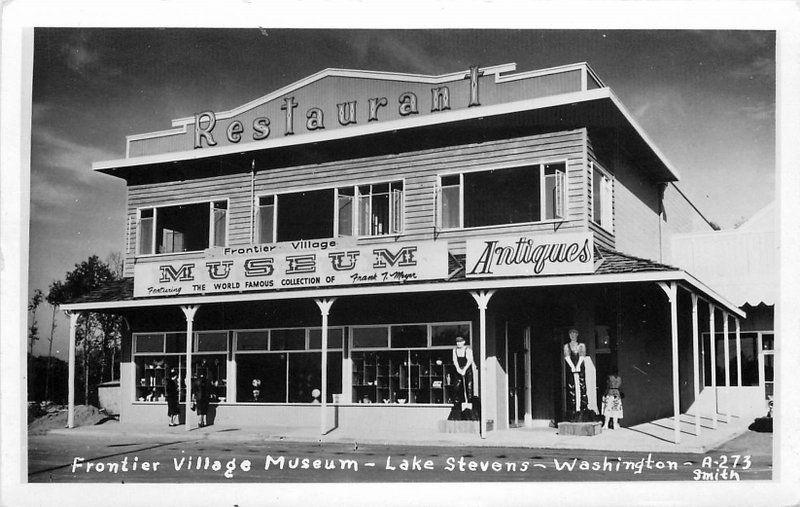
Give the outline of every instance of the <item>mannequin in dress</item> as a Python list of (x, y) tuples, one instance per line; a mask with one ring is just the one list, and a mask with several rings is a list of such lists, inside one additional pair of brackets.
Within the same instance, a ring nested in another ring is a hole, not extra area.
[(579, 414), (586, 410), (588, 401), (587, 397), (585, 364), (586, 356), (586, 347), (584, 343), (577, 342), (579, 333), (576, 329), (571, 329), (569, 332), (570, 341), (564, 345), (564, 358), (567, 365), (566, 374), (567, 403), (565, 409), (569, 419), (573, 421), (577, 419)]
[(456, 400), (469, 403), (474, 394), (474, 379), (477, 375), (475, 373), (476, 367), (471, 348), (467, 346), (464, 338), (459, 335), (456, 339), (456, 346), (453, 350), (453, 364), (458, 374), (458, 384), (455, 390)]

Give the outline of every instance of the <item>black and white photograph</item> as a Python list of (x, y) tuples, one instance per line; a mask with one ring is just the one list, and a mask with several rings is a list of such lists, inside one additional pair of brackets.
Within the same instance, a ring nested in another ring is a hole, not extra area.
[[(15, 321), (3, 320), (3, 477), (15, 485), (0, 496), (2, 505), (87, 504), (75, 485), (98, 489), (119, 505), (237, 505), (315, 503), (523, 504), (540, 502), (626, 505), (660, 499), (679, 505), (745, 501), (753, 506), (798, 501), (779, 486), (798, 472), (780, 460), (796, 439), (785, 393), (794, 389), (788, 329), (797, 330), (784, 263), (796, 225), (785, 196), (798, 196), (780, 121), (798, 110), (784, 79), (796, 72), (797, 33), (782, 27), (798, 11), (788, 3), (769, 2), (764, 22), (646, 26), (517, 22), (415, 24), (330, 21), (319, 27), (265, 16), (247, 21), (79, 23), (6, 15), (2, 64), (17, 77), (14, 89), (3, 88), (4, 135), (3, 184), (4, 312), (16, 311)], [(291, 4), (296, 14), (315, 24), (313, 9)], [(6, 291), (14, 263), (16, 292)], [(240, 13), (263, 12), (244, 2)]]

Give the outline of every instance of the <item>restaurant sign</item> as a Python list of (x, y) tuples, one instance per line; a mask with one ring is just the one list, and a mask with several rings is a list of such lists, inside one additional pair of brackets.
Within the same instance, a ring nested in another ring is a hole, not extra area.
[(466, 265), (465, 272), (467, 277), (527, 276), (590, 273), (594, 271), (593, 232), (578, 232), (580, 233), (525, 234), (468, 239), (466, 245)]
[(402, 242), (363, 246), (346, 245), (337, 247), (336, 242), (315, 242), (303, 241), (280, 245), (258, 245), (209, 251), (200, 259), (137, 262), (134, 272), (134, 297), (167, 296), (341, 286), (380, 283), (396, 283), (447, 278), (448, 272), (447, 244), (442, 242)]

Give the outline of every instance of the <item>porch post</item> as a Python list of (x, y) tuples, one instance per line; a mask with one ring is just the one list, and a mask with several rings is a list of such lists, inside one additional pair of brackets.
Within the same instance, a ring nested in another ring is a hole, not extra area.
[(525, 386), (524, 393), (525, 395), (524, 404), (525, 409), (524, 422), (525, 427), (533, 427), (532, 408), (532, 382), (531, 359), (531, 327), (527, 326), (525, 329), (524, 340), (524, 352), (523, 356), (524, 360), (524, 366)]
[(331, 307), (336, 298), (322, 298), (314, 300), (319, 308), (321, 315), (322, 322), (321, 327), (321, 349), (322, 353), (321, 364), (321, 383), (320, 390), (321, 394), (320, 419), (320, 433), (324, 435), (327, 430), (326, 418), (327, 396), (327, 359), (328, 337), (328, 318)]
[(713, 304), (709, 302), (709, 324), (711, 367), (711, 385), (714, 395), (714, 409), (712, 423), (712, 427), (716, 430), (718, 423), (718, 396), (716, 378), (717, 380), (716, 363), (716, 341), (715, 318), (715, 308)]
[(487, 387), (487, 378), (486, 339), (486, 311), (489, 301), (495, 292), (495, 290), (489, 290), (485, 291), (471, 291), (470, 293), (478, 305), (480, 317), (480, 371), (479, 381), (480, 401), (480, 432), (481, 438), (486, 438), (486, 416), (488, 392)]
[(737, 374), (738, 386), (743, 386), (742, 375), (741, 352), (741, 340), (740, 319), (735, 317), (735, 326), (736, 346), (737, 368)]
[(186, 386), (185, 411), (185, 425), (187, 431), (191, 430), (193, 425), (190, 422), (190, 411), (192, 392), (192, 360), (193, 338), (193, 323), (195, 315), (200, 305), (187, 305), (181, 307), (186, 319), (186, 371), (185, 382)]
[[(730, 360), (729, 356), (730, 352), (729, 348), (729, 315), (727, 311), (723, 311), (723, 325), (724, 343), (723, 341), (724, 349), (725, 373), (725, 385), (727, 388), (731, 388), (730, 371)], [(727, 402), (725, 414), (727, 423), (730, 423), (731, 418), (730, 413), (730, 404)], [(728, 389), (728, 393), (730, 396), (730, 389)]]
[(695, 435), (700, 436), (701, 427), (699, 410), (700, 406), (698, 402), (700, 394), (699, 375), (699, 344), (698, 297), (696, 293), (691, 293), (692, 309), (692, 326), (693, 348), (693, 371), (694, 393), (694, 403), (696, 407), (695, 412)]
[(672, 358), (672, 383), (673, 399), (674, 429), (674, 444), (680, 443), (680, 420), (679, 385), (678, 343), (677, 314), (677, 286), (676, 282), (659, 282), (658, 284), (667, 296), (670, 302)]
[(69, 340), (68, 365), (68, 411), (67, 428), (74, 428), (75, 389), (75, 367), (76, 345), (76, 335), (78, 318), (81, 316), (81, 312), (68, 312), (70, 321)]

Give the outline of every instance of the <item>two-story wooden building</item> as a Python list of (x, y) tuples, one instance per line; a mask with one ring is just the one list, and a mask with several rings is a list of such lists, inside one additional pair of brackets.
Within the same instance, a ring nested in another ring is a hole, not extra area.
[(698, 333), (725, 326), (744, 314), (691, 274), (670, 266), (669, 238), (672, 233), (711, 229), (707, 221), (675, 186), (678, 174), (613, 93), (586, 63), (518, 73), (514, 64), (469, 69), (439, 76), (327, 69), (229, 111), (207, 111), (174, 120), (169, 130), (128, 136), (125, 159), (94, 163), (95, 170), (124, 179), (128, 185), (125, 278), (64, 307), (73, 312), (69, 370), (74, 373), (74, 328), (81, 311), (111, 312), (125, 316), (127, 331), (123, 341), (121, 420), (160, 423), (164, 418), (163, 386), (165, 369), (179, 368), (184, 379), (204, 367), (217, 391), (210, 418), (218, 423), (336, 427), (353, 431), (400, 427), (435, 432), (455, 400), (451, 350), (456, 336), (466, 336), (478, 362), (482, 433), (518, 425), (545, 425), (560, 420), (565, 409), (563, 348), (569, 328), (577, 328), (597, 371), (596, 389), (588, 394), (595, 407), (605, 373), (618, 368), (624, 381), (625, 426), (687, 411), (703, 388)]

